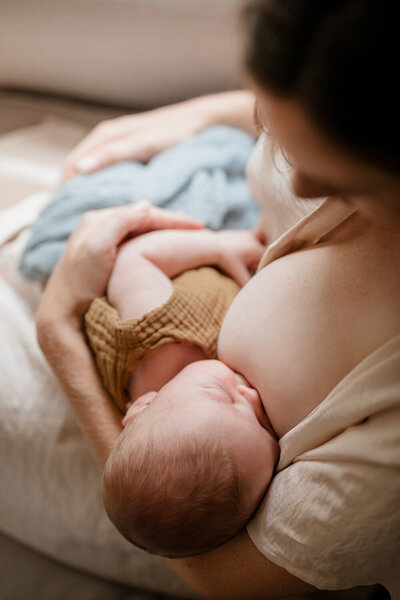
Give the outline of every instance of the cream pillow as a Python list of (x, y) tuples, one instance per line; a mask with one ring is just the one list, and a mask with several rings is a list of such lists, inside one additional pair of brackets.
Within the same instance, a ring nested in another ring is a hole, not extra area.
[[(40, 286), (23, 280), (16, 271), (16, 264), (29, 232), (29, 227), (40, 209), (51, 197), (51, 190), (59, 179), (62, 158), (87, 130), (62, 120), (50, 119), (35, 127), (27, 128), (0, 138), (0, 315), (0, 357), (0, 478), (2, 491), (0, 495), (0, 531), (57, 560), (96, 575), (123, 583), (180, 596), (191, 597), (190, 592), (167, 567), (163, 559), (151, 556), (133, 547), (120, 536), (108, 520), (101, 499), (100, 472), (87, 443), (77, 424), (66, 398), (37, 344), (34, 318), (41, 292)], [(36, 191), (24, 197), (26, 191)]]

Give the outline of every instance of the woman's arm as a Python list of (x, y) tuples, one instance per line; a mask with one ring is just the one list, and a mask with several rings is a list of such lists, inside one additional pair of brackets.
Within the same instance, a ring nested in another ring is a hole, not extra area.
[(265, 600), (269, 598), (282, 598), (315, 592), (315, 588), (292, 575), (263, 556), (254, 545), (246, 531), (242, 531), (224, 545), (208, 553), (190, 558), (177, 560), (168, 560), (169, 564), (184, 581), (205, 598), (213, 600)]
[(257, 135), (253, 119), (254, 109), (254, 97), (251, 91), (244, 90), (234, 91), (204, 96), (176, 104), (141, 113), (125, 116), (102, 122), (70, 153), (66, 160), (64, 173), (65, 179), (69, 179), (80, 173), (89, 173), (124, 160), (133, 160), (145, 162), (160, 152), (179, 143), (208, 127), (219, 124), (240, 128), (255, 136)]
[(48, 282), (42, 297), (36, 317), (38, 341), (48, 361), (59, 380), (75, 412), (79, 423), (101, 465), (103, 465), (115, 440), (121, 431), (121, 416), (105, 392), (99, 379), (92, 355), (87, 344), (83, 328), (83, 317), (93, 298), (104, 295), (120, 242), (129, 234), (141, 234), (157, 228), (199, 228), (199, 223), (187, 217), (151, 207), (142, 202), (135, 205), (96, 211), (86, 214), (80, 225), (71, 237), (66, 249)]
[[(122, 431), (121, 414), (114, 404), (110, 400), (99, 379), (94, 360), (81, 327), (80, 319), (71, 319), (59, 313), (50, 300), (46, 299), (45, 305), (41, 308), (37, 318), (38, 341), (49, 363), (62, 386), (75, 413), (77, 420), (99, 463), (103, 467), (115, 441)], [(48, 309), (51, 314), (46, 314)]]

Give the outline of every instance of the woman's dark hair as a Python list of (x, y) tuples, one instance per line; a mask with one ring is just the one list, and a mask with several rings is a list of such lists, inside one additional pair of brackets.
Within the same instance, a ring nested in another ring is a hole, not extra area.
[(243, 12), (246, 35), (245, 66), (258, 83), (272, 92), (297, 101), (318, 127), (353, 152), (400, 175), (400, 95), (398, 86), (400, 34), (400, 2), (385, 0), (247, 0)]

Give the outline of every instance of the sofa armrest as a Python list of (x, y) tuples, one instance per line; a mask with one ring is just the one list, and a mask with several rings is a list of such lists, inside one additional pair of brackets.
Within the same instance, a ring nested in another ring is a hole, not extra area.
[(2, 0), (0, 30), (0, 86), (48, 92), (129, 107), (151, 107), (214, 91), (233, 89), (240, 86), (239, 49), (237, 18), (238, 0), (67, 0)]

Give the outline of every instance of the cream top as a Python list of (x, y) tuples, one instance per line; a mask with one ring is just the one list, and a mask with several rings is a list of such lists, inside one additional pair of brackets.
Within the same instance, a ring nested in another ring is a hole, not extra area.
[(387, 587), (393, 600), (400, 597), (400, 374), (400, 334), (365, 359), (339, 383), (323, 402), (279, 441), (281, 453), (276, 475), (256, 515), (248, 527), (248, 532), (256, 547), (269, 559), (301, 579), (321, 589), (335, 589), (379, 583)]

